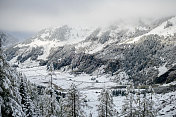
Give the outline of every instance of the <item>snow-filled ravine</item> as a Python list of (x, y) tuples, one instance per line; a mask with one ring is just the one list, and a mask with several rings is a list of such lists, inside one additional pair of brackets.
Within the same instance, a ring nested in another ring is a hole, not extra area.
[[(97, 76), (97, 75), (80, 74), (78, 75), (72, 74), (67, 71), (60, 70), (58, 71), (54, 71), (54, 74), (52, 75), (53, 79), (53, 85), (57, 90), (64, 91), (69, 88), (69, 87), (72, 83), (76, 84), (81, 93), (86, 97), (89, 108), (84, 108), (85, 113), (86, 111), (87, 117), (91, 112), (93, 116), (94, 117), (96, 117), (98, 113), (97, 112), (97, 106), (99, 103), (97, 99), (100, 92), (103, 88), (107, 88), (112, 90), (116, 87), (120, 85), (114, 81), (115, 76), (108, 75), (102, 74)], [(27, 63), (23, 64), (20, 64), (17, 70), (21, 72), (26, 76), (29, 81), (38, 85), (48, 86), (50, 82), (50, 77), (49, 73), (46, 69), (46, 66), (39, 66), (32, 62), (33, 61), (28, 61), (28, 65)], [(166, 94), (156, 94), (153, 98), (156, 104), (157, 108), (163, 108), (159, 110), (160, 114), (158, 117), (172, 117), (172, 115), (176, 114), (176, 90), (175, 92), (171, 92)], [(114, 102), (116, 111), (121, 112), (122, 108), (122, 106), (124, 103), (125, 96), (115, 96), (117, 97), (113, 97)], [(169, 100), (173, 100), (171, 104)], [(164, 100), (165, 102), (162, 101)]]

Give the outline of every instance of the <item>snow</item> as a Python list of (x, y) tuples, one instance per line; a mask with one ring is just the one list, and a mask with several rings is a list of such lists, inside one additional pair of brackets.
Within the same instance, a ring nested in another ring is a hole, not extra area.
[(176, 17), (174, 17), (168, 20), (168, 21), (172, 23), (174, 25), (167, 28), (163, 28), (166, 26), (167, 21), (164, 22), (160, 25), (149, 32), (143, 35), (133, 38), (131, 38), (124, 42), (125, 43), (129, 44), (132, 43), (138, 42), (141, 38), (141, 37), (146, 36), (152, 34), (157, 34), (157, 35), (166, 37), (169, 36), (173, 36), (176, 32)]
[(94, 46), (92, 46), (89, 50), (89, 51), (85, 52), (91, 54), (92, 54), (102, 50), (104, 46), (105, 45), (101, 44), (97, 43), (98, 44), (94, 44)]
[(49, 33), (44, 34), (46, 33), (42, 34), (41, 37), (42, 38), (44, 38), (49, 36)]
[(174, 25), (167, 28), (163, 28), (166, 26), (167, 21), (162, 23), (162, 24), (154, 29), (150, 32), (147, 34), (156, 34), (165, 36), (169, 36), (172, 35), (173, 36), (175, 32), (176, 34), (176, 17), (174, 17), (168, 20), (168, 21), (172, 23)]
[(85, 41), (84, 41), (80, 43), (79, 43), (75, 46), (76, 50), (77, 51), (81, 50), (82, 52), (84, 47), (85, 51), (84, 52), (88, 54), (93, 54), (102, 50), (103, 50), (103, 48), (112, 43), (116, 41), (112, 39), (109, 40), (103, 44), (102, 44), (97, 41), (95, 41), (91, 42), (93, 41), (87, 41), (89, 42)]
[[(82, 73), (78, 75), (72, 74), (71, 73), (67, 71), (57, 70), (58, 71), (54, 71), (53, 80), (53, 85), (58, 89), (56, 90), (60, 90), (64, 91), (69, 88), (72, 83), (76, 84), (79, 90), (85, 95), (87, 100), (88, 100), (88, 105), (93, 108), (88, 108), (85, 110), (88, 116), (90, 112), (93, 114), (93, 117), (97, 116), (97, 106), (99, 103), (97, 100), (98, 96), (103, 88), (113, 89), (119, 85), (119, 83), (113, 79), (118, 79), (122, 84), (123, 85), (128, 84), (129, 80), (128, 81), (129, 76), (123, 71), (119, 72), (117, 76), (111, 76), (107, 74), (100, 74), (99, 73), (98, 78), (96, 74), (91, 75)], [(111, 43), (113, 43), (113, 39), (111, 39), (104, 44), (101, 44), (95, 41), (93, 43), (89, 41), (90, 42), (81, 41), (83, 40), (89, 35), (90, 35), (93, 30), (83, 29), (79, 27), (80, 28), (75, 28), (71, 30), (69, 34), (67, 36), (68, 40), (64, 41), (52, 40), (47, 40), (43, 41), (37, 38), (34, 39), (31, 43), (27, 44), (20, 44), (16, 45), (19, 47), (23, 47), (30, 46), (26, 49), (28, 50), (23, 50), (24, 53), (30, 50), (34, 47), (43, 47), (44, 49), (44, 54), (38, 57), (38, 59), (41, 59), (46, 60), (50, 52), (51, 48), (54, 48), (68, 44), (76, 44), (76, 52), (80, 49), (85, 48), (85, 53), (93, 54), (94, 53), (100, 51), (107, 45)], [(23, 73), (24, 73), (28, 80), (38, 85), (48, 86), (50, 82), (50, 77), (49, 73), (46, 68), (46, 66), (38, 66), (38, 62), (32, 61), (28, 59), (23, 63), (19, 64), (19, 66), (17, 70)], [(176, 26), (176, 17), (173, 18), (168, 21), (173, 22), (173, 26), (163, 29), (167, 22), (165, 22), (148, 33), (143, 35), (127, 41), (124, 43), (134, 43), (138, 41), (143, 36), (151, 34), (157, 34), (166, 36), (171, 35), (176, 32)], [(162, 104), (163, 108), (159, 112), (166, 114), (164, 115), (168, 117), (172, 115), (172, 113), (176, 113), (176, 108), (174, 111), (166, 112), (175, 106), (173, 105), (176, 104), (176, 103), (175, 99), (174, 102), (170, 104), (166, 105)], [(122, 105), (125, 103), (123, 102), (125, 98), (124, 96), (116, 96), (118, 97), (113, 97), (115, 105), (116, 110), (119, 112), (122, 110)], [(158, 105), (162, 103), (162, 100), (166, 100), (172, 95), (176, 96), (176, 92), (169, 92), (171, 93), (161, 94), (156, 94), (157, 97), (159, 97), (159, 101)], [(158, 76), (162, 75), (164, 73), (168, 70), (166, 67), (166, 62), (164, 65), (157, 68), (155, 67), (159, 72)], [(134, 27), (128, 27), (128, 32), (135, 32)], [(48, 34), (50, 33), (45, 33), (40, 36), (41, 38), (45, 38), (50, 35)], [(169, 84), (165, 84), (162, 86), (167, 86), (171, 85), (176, 84), (175, 82), (173, 82)], [(15, 63), (17, 58), (18, 57), (16, 57), (11, 60), (11, 63)], [(112, 36), (116, 36), (112, 34), (119, 31), (119, 29), (113, 31), (111, 34)], [(97, 35), (101, 36), (102, 32), (107, 30), (104, 30)], [(158, 98), (154, 98), (156, 102), (158, 102)], [(174, 100), (176, 97), (171, 96)], [(142, 26), (137, 28), (142, 29)], [(145, 28), (142, 30), (146, 30)], [(54, 31), (54, 29), (51, 30)]]
[(17, 62), (17, 60), (18, 56), (14, 57), (12, 60), (11, 59), (9, 63), (13, 65), (13, 64)]
[(161, 85), (163, 86), (167, 86), (176, 85), (176, 81), (173, 81), (173, 82)]
[(165, 63), (164, 65), (158, 68), (159, 72), (158, 76), (160, 76), (169, 70), (165, 67), (166, 65)]
[[(79, 27), (74, 28), (70, 28), (72, 29), (68, 32), (67, 32), (65, 36), (66, 36), (66, 40), (62, 41), (60, 41), (56, 39), (51, 39), (53, 40), (47, 39), (45, 38), (47, 37), (51, 37), (51, 36), (56, 29), (60, 27), (53, 27), (55, 28), (45, 29), (44, 31), (41, 35), (40, 33), (40, 38), (42, 38), (43, 39), (39, 39), (38, 37), (33, 38), (31, 42), (27, 44), (21, 43), (15, 46), (16, 47), (22, 48), (24, 47), (28, 48), (25, 50), (21, 50), (21, 53), (18, 54), (24, 53), (28, 51), (32, 50), (33, 46), (34, 48), (38, 47), (42, 47), (44, 48), (43, 51), (44, 54), (38, 57), (38, 59), (41, 59), (46, 60), (50, 53), (50, 51), (53, 47), (54, 48), (70, 44), (74, 44), (78, 43), (83, 40), (89, 35), (91, 34), (94, 29), (93, 28), (91, 29)], [(82, 45), (78, 45), (77, 48), (80, 47), (84, 46), (84, 44)], [(13, 61), (16, 61), (16, 58), (14, 58)], [(88, 46), (87, 43), (86, 45)]]
[(75, 47), (78, 51), (79, 48), (83, 48), (91, 45), (91, 42), (82, 42), (78, 43)]
[(176, 91), (172, 92), (171, 92), (164, 94), (156, 94), (155, 98), (156, 97), (158, 97), (154, 99), (159, 101), (157, 102), (159, 103), (158, 106), (162, 109), (159, 111), (160, 115), (156, 117), (174, 117), (172, 116), (176, 114), (176, 105), (175, 107), (176, 103)]
[(44, 48), (43, 51), (44, 54), (38, 57), (38, 59), (41, 59), (46, 60), (50, 53), (50, 50), (53, 48), (60, 47), (58, 46), (63, 46), (69, 43), (65, 41), (50, 40), (43, 40), (45, 41), (40, 40), (37, 38), (35, 39), (30, 43), (28, 44), (20, 44), (16, 46), (19, 47), (24, 47), (28, 46), (30, 47), (26, 49), (29, 51), (34, 47), (43, 47)]
[(123, 71), (117, 74), (118, 83), (119, 82), (123, 85), (127, 84), (129, 81), (129, 77), (126, 72)]
[[(99, 104), (98, 97), (98, 96), (103, 88), (107, 88), (111, 90), (115, 89), (116, 86), (120, 86), (119, 85), (116, 81), (113, 80), (117, 77), (116, 76), (112, 76), (105, 74), (100, 74), (99, 73), (98, 78), (96, 74), (92, 75), (85, 74), (83, 73), (78, 75), (72, 74), (71, 73), (67, 71), (57, 70), (58, 71), (54, 71), (53, 80), (53, 85), (57, 88), (55, 89), (60, 90), (64, 92), (69, 88), (72, 83), (74, 83), (85, 97), (87, 101), (88, 106), (92, 108), (84, 108), (85, 111), (87, 116), (92, 112), (93, 116), (97, 116), (97, 105)], [(21, 65), (16, 69), (19, 71), (25, 74), (28, 80), (38, 85), (48, 86), (50, 82), (50, 77), (49, 73), (46, 69), (46, 66), (37, 66), (37, 63), (28, 60), (28, 64), (27, 62)], [(172, 108), (175, 108), (176, 101), (173, 99), (176, 99), (176, 92), (169, 92), (171, 93), (161, 94), (155, 94), (153, 98), (156, 104), (157, 109), (158, 108), (162, 106), (162, 108), (159, 112), (162, 114), (165, 113), (159, 117), (165, 117), (165, 116), (169, 117), (175, 113), (176, 113), (175, 109), (172, 112)], [(122, 108), (123, 103), (124, 105), (125, 96), (117, 96), (113, 98), (115, 105), (114, 109), (115, 108), (118, 112), (121, 112)], [(125, 72), (122, 71), (118, 73), (119, 80), (126, 81), (124, 84), (128, 82), (125, 80), (129, 77), (128, 76)], [(171, 103), (170, 104), (169, 99), (171, 95), (173, 102)], [(167, 103), (162, 103), (163, 100), (166, 100)], [(162, 65), (164, 66), (159, 67), (159, 69), (161, 69), (166, 65)], [(171, 85), (175, 84), (174, 82), (169, 85)], [(166, 84), (162, 85), (165, 86)]]
[(104, 45), (97, 42), (98, 41), (94, 42), (89, 42), (91, 41), (87, 42), (83, 42), (79, 43), (75, 46), (77, 52), (78, 51), (83, 49), (81, 48), (85, 48), (85, 51), (83, 52), (90, 54), (96, 53), (97, 52), (103, 49)]
[(129, 44), (134, 43), (140, 40), (140, 38), (144, 36), (143, 34), (142, 36), (136, 37), (137, 38), (127, 40), (126, 44)]
[(164, 64), (164, 65), (157, 67), (159, 68), (155, 67), (153, 68), (158, 69), (159, 72), (158, 77), (162, 75), (163, 74), (168, 71), (168, 68), (166, 66), (167, 63)]
[(3, 85), (5, 88), (6, 89), (10, 88), (9, 87), (9, 82), (11, 81), (4, 80)]
[[(86, 108), (85, 110), (87, 115), (89, 115), (90, 111), (93, 115), (93, 116), (97, 116), (97, 105), (99, 104), (98, 100), (97, 100), (101, 90), (105, 87), (111, 89), (116, 86), (117, 86), (117, 83), (113, 81), (113, 80), (115, 76), (111, 77), (110, 75), (103, 74), (98, 76), (94, 75), (83, 74), (77, 75), (72, 74), (67, 71), (63, 72), (65, 71), (57, 70), (59, 71), (55, 71), (53, 77), (53, 82), (54, 86), (58, 86), (58, 90), (60, 90), (64, 91), (69, 88), (72, 83), (74, 83), (83, 94), (84, 96), (85, 94), (87, 101), (88, 99), (88, 105), (93, 108)], [(36, 67), (37, 63), (30, 63), (32, 62), (28, 60), (28, 63), (21, 65), (16, 69), (19, 71), (23, 73), (24, 73), (28, 80), (32, 81), (31, 82), (39, 85), (48, 86), (50, 81), (50, 75), (47, 75), (50, 73), (46, 70), (46, 66), (37, 66)], [(116, 97), (115, 96), (115, 100), (119, 103), (124, 98)], [(93, 81), (92, 78), (95, 78)], [(119, 106), (119, 104), (116, 105)], [(30, 64), (30, 68), (29, 66)]]
[[(76, 83), (74, 84), (78, 85), (78, 88), (83, 89), (87, 89), (87, 87), (91, 88), (92, 89), (100, 89), (105, 86), (108, 88), (111, 88), (112, 86), (116, 86), (117, 83), (110, 81), (109, 77), (108, 75), (104, 75), (100, 76), (95, 80), (91, 80), (92, 77), (97, 77), (95, 76), (91, 76), (87, 74), (76, 75), (68, 73), (69, 72), (55, 71), (55, 75), (53, 77), (54, 84), (58, 85), (59, 86), (63, 89), (68, 89), (71, 84), (72, 83)], [(46, 85), (46, 82), (49, 82), (50, 78), (49, 74), (46, 69), (46, 66), (41, 66), (41, 67), (33, 65), (33, 67), (29, 67), (29, 66), (25, 68), (23, 64), (23, 67), (17, 69), (20, 71), (24, 73), (30, 81), (34, 83)], [(27, 64), (31, 64), (33, 63), (29, 63)], [(69, 83), (70, 85), (68, 85)]]

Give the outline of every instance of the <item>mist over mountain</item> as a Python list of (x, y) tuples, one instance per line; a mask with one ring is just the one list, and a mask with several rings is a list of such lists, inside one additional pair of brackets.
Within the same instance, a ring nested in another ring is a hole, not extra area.
[[(94, 72), (98, 69), (102, 69), (105, 73), (118, 74), (119, 71), (124, 72), (132, 79), (140, 82), (144, 82), (151, 79), (146, 79), (150, 76), (154, 80), (160, 72), (158, 67), (165, 65), (167, 69), (171, 68), (174, 64), (175, 58), (175, 29), (176, 17), (168, 17), (166, 18), (159, 19), (149, 23), (148, 24), (141, 20), (136, 25), (132, 24), (116, 24), (105, 27), (89, 28), (75, 27), (71, 27), (66, 25), (59, 27), (47, 28), (40, 31), (36, 35), (22, 43), (20, 43), (11, 48), (8, 48), (5, 52), (8, 60), (18, 63), (25, 63), (25, 61), (35, 61), (39, 65), (48, 65), (53, 64), (55, 69), (58, 70), (62, 68), (72, 69), (72, 72), (84, 72), (89, 74)], [(168, 53), (166, 57), (164, 53)], [(111, 64), (116, 64), (112, 67)]]

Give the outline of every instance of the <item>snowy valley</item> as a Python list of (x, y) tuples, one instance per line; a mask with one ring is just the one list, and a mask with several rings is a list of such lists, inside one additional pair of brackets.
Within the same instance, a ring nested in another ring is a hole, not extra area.
[[(135, 116), (144, 117), (176, 117), (176, 17), (168, 17), (166, 18), (158, 19), (150, 22), (150, 23), (140, 20), (135, 25), (123, 23), (115, 24), (105, 27), (89, 27), (85, 28), (79, 27), (73, 27), (65, 25), (60, 27), (55, 27), (44, 29), (39, 32), (31, 38), (25, 41), (6, 48), (1, 51), (1, 77), (2, 75), (0, 93), (3, 94), (7, 89), (12, 99), (16, 96), (21, 97), (10, 101), (6, 105), (6, 98), (0, 96), (1, 106), (0, 110), (4, 111), (7, 105), (11, 108), (13, 107), (10, 112), (6, 112), (7, 116), (11, 114), (16, 117), (30, 117), (25, 113), (32, 114), (31, 117), (71, 117), (70, 113), (63, 109), (70, 109), (70, 112), (72, 108), (67, 107), (72, 99), (70, 91), (73, 91), (69, 88), (73, 88), (75, 92), (81, 95), (77, 102), (76, 113), (81, 115), (74, 115), (74, 117), (95, 117), (99, 116), (104, 117), (101, 113), (108, 110), (108, 117), (131, 117)], [(22, 87), (17, 83), (24, 84), (23, 88), (29, 93), (25, 94), (30, 96), (27, 99), (33, 107), (31, 112), (25, 111), (19, 106), (23, 106), (26, 104), (20, 102), (23, 98), (22, 91), (14, 92)], [(32, 91), (37, 90), (34, 94), (39, 96), (33, 97)], [(25, 84), (20, 80), (24, 78)], [(46, 103), (49, 107), (43, 107)], [(5, 117), (2, 112), (0, 116)], [(82, 113), (80, 110), (84, 111), (86, 113)], [(107, 104), (103, 103), (108, 100)]]

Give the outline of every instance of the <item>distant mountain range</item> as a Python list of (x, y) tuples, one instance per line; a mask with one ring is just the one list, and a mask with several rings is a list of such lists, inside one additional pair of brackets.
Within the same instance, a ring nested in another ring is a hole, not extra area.
[[(124, 79), (127, 78), (134, 81), (136, 83), (143, 83), (147, 81), (150, 83), (163, 74), (169, 69), (173, 67), (176, 63), (176, 17), (169, 17), (156, 20), (149, 23), (141, 20), (134, 24), (124, 24), (126, 23), (115, 24), (105, 27), (96, 27), (92, 28), (78, 27), (71, 27), (66, 25), (59, 27), (50, 28), (44, 29), (31, 38), (22, 43), (20, 43), (9, 48), (5, 51), (7, 58), (11, 63), (15, 64), (20, 63), (27, 64), (27, 61), (35, 61), (37, 65), (48, 66), (53, 63), (55, 69), (58, 70), (63, 68), (66, 70), (70, 70), (74, 73), (86, 73), (91, 74), (100, 70), (106, 73), (118, 76), (122, 74), (124, 75)], [(4, 36), (4, 45), (8, 45), (15, 42), (9, 42), (7, 36)], [(122, 80), (121, 78), (117, 77), (117, 80)]]
[(19, 40), (11, 35), (5, 32), (0, 31), (0, 37), (2, 42), (2, 46), (6, 48), (16, 44), (20, 41)]

